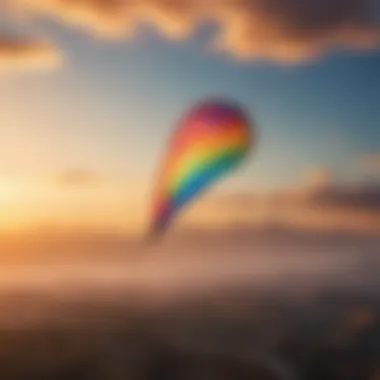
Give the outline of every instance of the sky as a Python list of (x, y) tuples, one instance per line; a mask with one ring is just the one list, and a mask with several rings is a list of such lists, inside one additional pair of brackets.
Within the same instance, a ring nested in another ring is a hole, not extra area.
[(240, 102), (254, 118), (257, 135), (255, 155), (237, 171), (221, 182), (187, 210), (183, 221), (197, 225), (238, 224), (261, 225), (263, 221), (289, 224), (298, 228), (346, 229), (370, 232), (380, 231), (380, 51), (380, 4), (378, 0), (308, 0), (300, 4), (295, 0), (213, 0), (206, 5), (196, 0), (81, 1), (53, 0), (0, 0), (0, 88), (3, 95), (0, 107), (0, 229), (36, 228), (41, 226), (92, 227), (138, 230), (147, 222), (149, 201), (156, 173), (168, 139), (179, 118), (198, 100), (210, 96), (222, 96)]

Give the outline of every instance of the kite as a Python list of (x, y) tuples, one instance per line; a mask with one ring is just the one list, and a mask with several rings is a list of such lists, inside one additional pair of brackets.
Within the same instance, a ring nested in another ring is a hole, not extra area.
[(230, 101), (216, 100), (206, 100), (195, 105), (179, 122), (169, 143), (168, 149), (161, 167), (153, 196), (153, 203), (151, 221), (150, 237), (162, 236), (175, 218), (182, 209), (212, 185), (227, 174), (237, 168), (250, 151), (252, 147), (254, 138), (253, 131), (253, 124), (248, 116), (240, 106)]

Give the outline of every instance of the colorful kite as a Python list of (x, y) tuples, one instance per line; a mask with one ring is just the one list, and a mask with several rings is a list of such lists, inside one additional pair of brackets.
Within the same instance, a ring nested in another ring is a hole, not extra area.
[(253, 133), (251, 121), (248, 116), (238, 105), (226, 101), (210, 100), (196, 105), (179, 123), (170, 142), (168, 152), (163, 163), (154, 194), (152, 222), (150, 236), (158, 236), (164, 233), (176, 215), (190, 202), (212, 184), (229, 172), (237, 167), (246, 156), (253, 144)]

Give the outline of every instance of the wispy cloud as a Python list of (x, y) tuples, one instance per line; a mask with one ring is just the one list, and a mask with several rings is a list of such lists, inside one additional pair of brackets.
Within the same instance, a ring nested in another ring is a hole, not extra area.
[(98, 185), (104, 182), (105, 179), (100, 173), (83, 168), (72, 168), (63, 171), (57, 174), (53, 178), (53, 182), (57, 185), (62, 188), (72, 189), (77, 188), (81, 188)]
[(380, 25), (376, 7), (377, 1), (371, 0), (309, 0), (301, 2), (297, 0), (213, 0), (209, 1), (193, 0), (88, 0), (84, 1), (50, 0), (10, 0), (20, 8), (36, 14), (54, 18), (69, 25), (83, 29), (101, 36), (122, 37), (132, 34), (135, 27), (141, 23), (151, 23), (168, 38), (185, 38), (203, 22), (215, 23), (218, 27), (212, 45), (214, 49), (245, 59), (266, 59), (284, 62), (291, 62), (315, 58), (338, 45), (355, 49), (372, 49), (378, 47), (380, 42)]
[(12, 70), (27, 69), (50, 69), (55, 68), (60, 65), (62, 61), (62, 57), (59, 51), (51, 43), (38, 39), (23, 39), (10, 36), (0, 36), (0, 69)]

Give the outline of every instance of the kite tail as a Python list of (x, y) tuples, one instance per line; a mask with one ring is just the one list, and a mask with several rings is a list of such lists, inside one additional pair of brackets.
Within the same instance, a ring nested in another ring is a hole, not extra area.
[(164, 237), (166, 232), (166, 228), (165, 225), (159, 224), (154, 224), (150, 229), (146, 237), (146, 242), (149, 244), (154, 244), (160, 242)]

